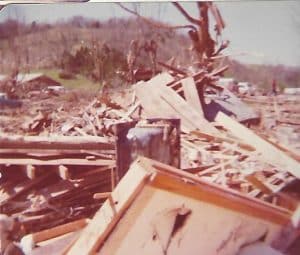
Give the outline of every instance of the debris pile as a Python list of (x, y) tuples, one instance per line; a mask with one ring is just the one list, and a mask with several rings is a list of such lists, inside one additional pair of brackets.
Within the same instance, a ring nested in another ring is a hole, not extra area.
[[(213, 123), (206, 120), (200, 99), (189, 92), (198, 90), (194, 75), (179, 79), (163, 72), (148, 81), (135, 84), (127, 97), (135, 96), (133, 101), (125, 108), (115, 103), (110, 99), (105, 102), (97, 98), (78, 111), (73, 111), (74, 117), (68, 115), (66, 110), (58, 109), (46, 118), (32, 118), (31, 129), (23, 129), (20, 134), (32, 134), (34, 126), (37, 136), (15, 136), (1, 133), (1, 160), (1, 213), (10, 216), (20, 224), (14, 240), (18, 241), (25, 235), (32, 234), (93, 216), (113, 190), (119, 180), (116, 168), (115, 136), (114, 129), (115, 124), (154, 118), (180, 119), (182, 132), (180, 138), (182, 179), (185, 173), (209, 184), (216, 185), (231, 192), (237, 192), (248, 198), (256, 198), (267, 203), (291, 214), (297, 210), (299, 197), (297, 193), (288, 193), (284, 190), (297, 183), (300, 171), (299, 156), (296, 152), (281, 144), (276, 143), (276, 136), (261, 136), (262, 133), (268, 134), (266, 129), (257, 127), (251, 130), (222, 112), (218, 112)], [(75, 238), (75, 234), (63, 240), (68, 243)], [(50, 120), (50, 125), (36, 124), (41, 122), (46, 123), (45, 119)]]
[[(299, 127), (299, 111), (294, 101), (290, 103), (287, 97), (273, 96), (272, 101), (261, 97), (244, 97), (243, 101), (216, 83), (228, 66), (216, 65), (215, 60), (222, 57), (221, 52), (229, 43), (222, 41), (216, 50), (216, 43), (209, 34), (208, 9), (215, 17), (217, 37), (224, 27), (224, 22), (213, 3), (198, 2), (201, 20), (191, 18), (177, 2), (173, 4), (192, 24), (189, 33), (198, 59), (191, 69), (182, 70), (160, 62), (169, 71), (158, 74), (146, 81), (140, 81), (121, 92), (104, 93), (96, 98), (85, 97), (74, 92), (58, 92), (54, 94), (36, 94), (33, 99), (24, 99), (20, 108), (1, 107), (0, 144), (0, 230), (6, 233), (1, 236), (1, 254), (11, 246), (28, 254), (182, 254), (196, 253), (211, 254), (236, 254), (243, 246), (260, 241), (284, 252), (299, 236), (299, 191), (300, 163), (299, 146), (300, 142)], [(137, 130), (125, 133), (118, 132), (120, 125), (133, 127), (136, 123)], [(164, 124), (171, 120), (180, 123), (180, 128), (171, 129)], [(164, 160), (160, 152), (168, 154), (169, 166), (157, 161)], [(150, 125), (151, 131), (144, 136), (145, 131)], [(260, 116), (250, 105), (260, 110)], [(289, 145), (291, 138), (296, 140), (293, 145)], [(138, 128), (145, 128), (140, 136)], [(153, 129), (153, 120), (159, 121)], [(152, 155), (152, 160), (142, 157)], [(126, 153), (127, 161), (122, 165)]]

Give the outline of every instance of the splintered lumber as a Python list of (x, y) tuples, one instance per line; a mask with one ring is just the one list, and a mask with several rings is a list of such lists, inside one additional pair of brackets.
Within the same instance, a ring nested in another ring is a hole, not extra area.
[(49, 137), (37, 136), (7, 136), (0, 134), (0, 145), (1, 149), (17, 148), (20, 149), (55, 149), (64, 150), (62, 149), (69, 150), (102, 150), (107, 149), (109, 150), (114, 149), (114, 144), (110, 143), (108, 139), (104, 137), (86, 136), (83, 137), (79, 136), (74, 137), (62, 136), (53, 136)]
[(194, 129), (194, 130), (198, 129), (209, 134), (218, 134), (217, 128), (216, 130), (211, 123), (210, 123), (203, 117), (192, 107), (172, 89), (162, 84), (158, 83), (154, 85), (159, 90), (161, 98), (169, 104), (169, 106), (176, 110), (177, 113), (180, 118), (184, 122), (188, 122), (193, 125)]
[(29, 181), (28, 184), (19, 191), (12, 195), (11, 195), (6, 199), (0, 202), (0, 209), (1, 211), (2, 207), (10, 201), (17, 198), (18, 197), (23, 195), (27, 192), (34, 188), (34, 187), (38, 185), (49, 178), (50, 176), (54, 174), (54, 172), (49, 172), (41, 176)]
[(267, 163), (272, 164), (278, 167), (283, 170), (287, 171), (296, 177), (300, 179), (300, 163), (294, 159), (290, 157), (283, 151), (277, 148), (259, 136), (249, 129), (223, 113), (219, 112), (216, 117), (215, 121), (228, 130), (234, 135), (238, 138), (248, 143), (255, 148), (257, 152), (261, 153), (261, 158)]
[[(165, 85), (167, 83), (161, 82), (158, 78), (162, 76), (157, 76), (159, 77), (155, 77), (146, 83), (140, 83), (136, 84), (134, 88), (136, 93), (136, 95), (141, 102), (141, 104), (144, 109), (149, 117), (176, 118), (180, 118), (183, 132), (189, 133), (194, 130), (198, 129), (209, 134), (219, 133), (204, 117), (203, 117), (181, 97), (173, 90)], [(163, 81), (166, 80), (163, 75)]]
[(241, 194), (204, 181), (193, 175), (155, 161), (140, 157), (131, 166), (129, 170), (111, 194), (111, 196), (99, 210), (67, 254), (112, 254), (116, 255), (129, 254), (170, 254), (174, 255), (187, 254), (196, 254), (200, 252), (204, 254), (237, 254), (239, 248), (246, 244), (254, 242), (263, 238), (268, 245), (275, 239), (285, 225), (291, 218), (292, 212), (246, 196)]
[(200, 99), (198, 95), (198, 91), (197, 91), (195, 83), (193, 78), (191, 77), (187, 77), (189, 78), (182, 79), (181, 81), (184, 91), (184, 95), (188, 104), (193, 107), (196, 111), (200, 113), (203, 118), (204, 116), (201, 104)]
[(253, 174), (251, 174), (247, 176), (244, 178), (256, 187), (262, 191), (266, 194), (270, 194), (269, 195), (273, 193), (273, 191), (268, 187)]

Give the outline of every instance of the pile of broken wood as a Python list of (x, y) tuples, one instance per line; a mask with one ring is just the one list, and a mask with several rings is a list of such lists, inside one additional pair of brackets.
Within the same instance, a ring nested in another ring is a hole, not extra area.
[[(197, 74), (187, 77), (175, 78), (164, 72), (147, 82), (140, 82), (133, 86), (135, 100), (127, 109), (114, 109), (95, 100), (84, 110), (86, 124), (82, 125), (90, 128), (89, 132), (80, 131), (81, 136), (21, 136), (1, 135), (0, 163), (1, 167), (1, 199), (0, 203), (1, 213), (8, 215), (17, 222), (19, 227), (15, 231), (15, 241), (28, 234), (36, 236), (33, 246), (38, 243), (75, 230), (86, 225), (86, 219), (92, 217), (113, 189), (117, 180), (115, 172), (115, 153), (113, 131), (101, 129), (99, 122), (113, 124), (141, 118), (173, 118), (181, 120), (181, 169), (208, 183), (213, 183), (226, 189), (259, 199), (292, 212), (298, 207), (298, 195), (282, 192), (285, 188), (296, 182), (300, 175), (299, 155), (285, 146), (277, 144), (262, 137), (220, 111), (213, 122), (209, 122), (204, 118), (197, 90), (206, 74)], [(64, 121), (58, 130), (78, 131), (74, 122)], [(52, 244), (50, 239), (45, 246)]]

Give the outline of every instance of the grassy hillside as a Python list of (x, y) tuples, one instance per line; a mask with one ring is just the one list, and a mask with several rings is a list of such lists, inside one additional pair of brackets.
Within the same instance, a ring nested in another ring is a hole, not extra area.
[[(135, 19), (112, 19), (102, 23), (93, 21), (79, 22), (75, 19), (63, 23), (53, 24), (43, 24), (27, 25), (14, 23), (13, 27), (0, 23), (0, 73), (7, 73), (11, 72), (17, 68), (21, 71), (28, 72), (32, 72), (32, 70), (46, 70), (54, 78), (61, 80), (58, 76), (58, 70), (62, 68), (66, 60), (66, 56), (75, 55), (80, 47), (86, 47), (86, 55), (94, 56), (104, 44), (108, 45), (110, 49), (114, 51), (114, 60), (108, 60), (104, 61), (104, 67), (105, 73), (111, 73), (104, 78), (108, 79), (112, 79), (114, 75), (114, 71), (118, 69), (124, 69), (124, 61), (126, 65), (126, 58), (131, 40), (136, 39), (141, 39), (141, 43), (152, 39), (157, 42), (158, 46), (157, 58), (161, 61), (166, 61), (172, 57), (176, 58), (175, 64), (183, 67), (187, 67), (191, 65), (192, 53), (189, 49), (191, 44), (188, 38), (182, 33), (175, 32), (167, 29), (158, 29), (150, 26)], [(270, 86), (272, 79), (276, 79), (278, 83), (281, 87), (296, 86), (300, 86), (300, 68), (295, 68), (280, 66), (244, 65), (234, 60), (228, 59), (224, 62), (230, 66), (226, 76), (234, 77), (240, 81), (249, 81), (261, 87), (266, 88)], [(99, 79), (96, 83), (91, 81), (92, 72), (99, 67), (94, 65), (88, 68), (84, 66), (76, 70), (78, 76), (78, 80), (63, 80), (64, 84), (69, 87), (96, 87), (100, 84)], [(147, 66), (150, 62), (148, 56), (144, 54), (139, 60), (141, 65)]]

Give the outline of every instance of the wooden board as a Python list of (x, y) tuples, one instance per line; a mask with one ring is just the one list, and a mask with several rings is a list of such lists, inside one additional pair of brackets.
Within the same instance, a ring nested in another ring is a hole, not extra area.
[(1, 164), (10, 165), (84, 165), (105, 166), (109, 166), (114, 167), (115, 165), (115, 160), (98, 159), (92, 160), (73, 158), (58, 159), (48, 160), (44, 160), (29, 158), (0, 158), (0, 166)]
[(267, 163), (271, 164), (283, 170), (287, 171), (296, 177), (300, 179), (300, 163), (294, 159), (290, 157), (284, 152), (274, 146), (256, 134), (251, 130), (221, 112), (219, 112), (216, 117), (216, 122), (223, 126), (238, 138), (248, 143), (255, 148), (257, 152), (261, 153), (261, 158)]
[(178, 113), (180, 117), (181, 120), (182, 118), (182, 123), (188, 123), (194, 126), (194, 130), (198, 129), (203, 132), (210, 134), (217, 134), (219, 133), (217, 129), (203, 117), (192, 107), (181, 97), (173, 90), (170, 88), (164, 85), (160, 84), (155, 84), (155, 85), (160, 93), (161, 98), (169, 104), (171, 108), (175, 109)]
[(74, 137), (68, 136), (53, 136), (49, 137), (41, 136), (8, 136), (0, 133), (0, 145), (1, 149), (15, 148), (22, 149), (26, 149), (24, 148), (31, 149), (58, 149), (79, 150), (77, 149), (85, 150), (83, 149), (90, 150), (99, 150), (108, 149), (110, 150), (114, 148), (113, 143), (110, 143), (108, 139), (104, 137), (90, 136), (81, 137), (79, 136)]
[(141, 83), (134, 88), (137, 96), (140, 101), (142, 106), (145, 111), (148, 118), (169, 118), (173, 119), (177, 118), (181, 119), (181, 127), (183, 131), (187, 133), (195, 129), (191, 123), (184, 121), (183, 120), (181, 115), (174, 109), (166, 102), (162, 100), (158, 89), (155, 88), (155, 86), (148, 86), (150, 85), (145, 83), (141, 84)]
[(201, 104), (196, 87), (194, 80), (192, 77), (187, 77), (189, 78), (182, 79), (181, 81), (184, 91), (184, 95), (188, 104), (194, 108), (203, 118), (204, 116)]
[(165, 83), (160, 82), (156, 80), (151, 80), (146, 83), (142, 83), (136, 84), (134, 88), (137, 96), (146, 112), (148, 117), (163, 118), (179, 118), (181, 122), (182, 131), (188, 133), (194, 130), (198, 129), (206, 133), (213, 134), (218, 133), (218, 131), (191, 106), (171, 88), (167, 87)]
[[(136, 171), (132, 171), (126, 174), (126, 180), (122, 179), (111, 195), (94, 217), (88, 225), (83, 231), (79, 238), (76, 242), (67, 253), (68, 255), (89, 254), (94, 254), (95, 250), (99, 245), (100, 243), (104, 241), (105, 235), (102, 233), (108, 233), (114, 226), (117, 222), (120, 217), (129, 206), (132, 201), (140, 190), (149, 177), (149, 173), (141, 169), (136, 169)], [(129, 181), (130, 185), (127, 185)]]

